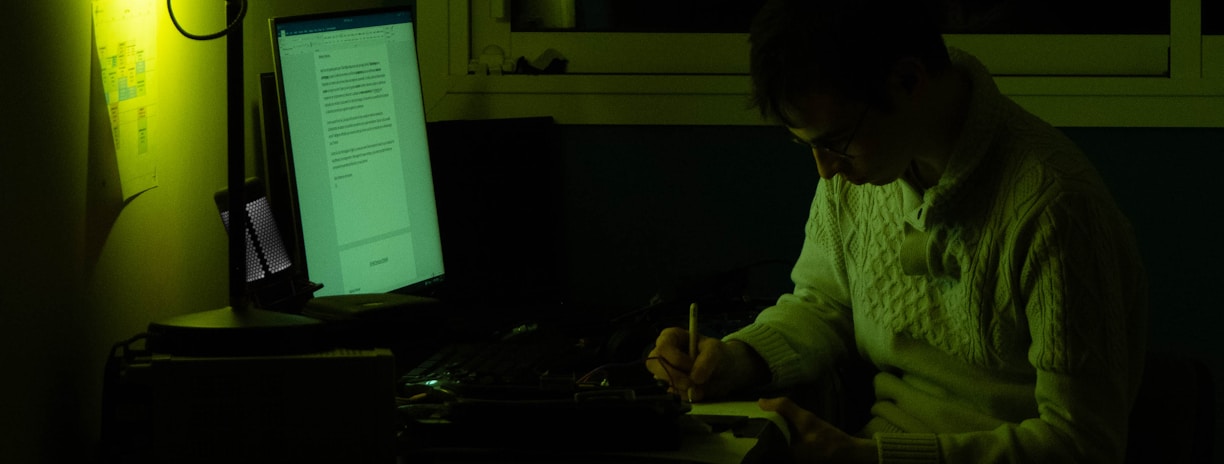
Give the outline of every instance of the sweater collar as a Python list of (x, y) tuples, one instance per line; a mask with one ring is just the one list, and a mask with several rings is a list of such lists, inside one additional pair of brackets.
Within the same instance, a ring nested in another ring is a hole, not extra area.
[(951, 156), (939, 181), (924, 193), (922, 206), (926, 211), (925, 216), (934, 220), (942, 216), (943, 210), (952, 203), (956, 193), (977, 168), (994, 141), (997, 129), (1004, 119), (1004, 105), (999, 104), (1003, 97), (985, 66), (973, 56), (959, 49), (948, 47), (953, 67), (966, 71), (972, 86), (969, 105), (964, 124), (954, 144)]

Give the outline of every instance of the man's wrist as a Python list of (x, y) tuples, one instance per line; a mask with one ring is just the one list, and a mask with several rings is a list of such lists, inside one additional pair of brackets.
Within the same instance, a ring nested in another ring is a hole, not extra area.
[(754, 348), (741, 340), (731, 340), (726, 343), (729, 353), (736, 364), (736, 372), (742, 380), (737, 391), (767, 385), (773, 380), (767, 363)]
[(848, 448), (848, 454), (845, 462), (849, 462), (865, 464), (878, 464), (880, 461), (878, 446), (875, 440), (859, 438), (855, 438)]

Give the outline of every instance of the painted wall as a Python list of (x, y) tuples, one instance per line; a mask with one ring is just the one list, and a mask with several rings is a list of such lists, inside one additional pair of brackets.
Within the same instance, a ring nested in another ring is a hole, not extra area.
[[(211, 195), (224, 181), (224, 139), (222, 43), (191, 43), (174, 32), (167, 19), (157, 29), (156, 77), (159, 88), (149, 147), (157, 160), (159, 187), (123, 202), (103, 94), (99, 92), (97, 56), (92, 43), (90, 1), (56, 0), (12, 4), (2, 26), (11, 55), (3, 77), (5, 120), (3, 131), (5, 166), (0, 172), (5, 214), (3, 274), (0, 289), (0, 352), (9, 373), (0, 387), (5, 412), (0, 420), (0, 462), (73, 462), (91, 457), (98, 432), (102, 369), (110, 344), (140, 332), (150, 320), (220, 306), (225, 300), (224, 240)], [(224, 17), (206, 2), (178, 2), (178, 11), (189, 26), (215, 28)], [(155, 2), (161, 17), (165, 18), (165, 3)]]
[[(181, 37), (169, 20), (165, 1), (150, 2), (157, 10), (155, 74), (158, 96), (150, 129), (150, 153), (156, 158), (158, 186), (129, 199), (123, 199), (91, 29), (90, 0), (43, 0), (7, 5), (1, 29), (7, 52), (1, 97), (5, 114), (0, 134), (4, 165), (0, 170), (4, 217), (0, 243), (8, 244), (0, 254), (0, 358), (8, 373), (0, 384), (0, 462), (87, 462), (96, 451), (104, 363), (111, 345), (143, 331), (149, 322), (188, 313), (222, 307), (227, 304), (226, 239), (212, 195), (226, 183), (225, 40), (198, 42)], [(199, 34), (220, 30), (225, 25), (225, 1), (180, 0), (173, 2), (176, 15), (186, 30)], [(248, 39), (248, 47), (268, 48), (266, 18), (279, 7), (290, 5), (293, 13), (325, 8), (326, 1), (293, 2), (277, 0), (252, 9), (245, 24), (262, 42)], [(367, 0), (356, 5), (376, 6), (385, 3)], [(258, 73), (248, 73), (253, 86)], [(262, 70), (271, 70), (271, 57)]]
[[(35, 457), (48, 453), (52, 436), (76, 437), (73, 442), (82, 443), (82, 423), (73, 410), (83, 407), (81, 395), (73, 390), (82, 385), (81, 374), (89, 344), (79, 340), (91, 312), (83, 306), (84, 269), (83, 250), (88, 114), (89, 82), (84, 79), (89, 67), (89, 24), (87, 8), (79, 14), (57, 14), (57, 9), (71, 10), (78, 2), (55, 0), (36, 5), (23, 3), (9, 10), (3, 20), (4, 43), (16, 43), (8, 34), (19, 34), (28, 47), (13, 47), (2, 79), (4, 91), (0, 93), (4, 116), (0, 129), (3, 165), (0, 169), (0, 192), (4, 215), (0, 243), (6, 244), (0, 254), (0, 351), (8, 380), (0, 383), (0, 403), (6, 411), (0, 425), (0, 459), (12, 462), (38, 462)], [(54, 416), (65, 412), (73, 416), (69, 421)], [(24, 62), (27, 69), (13, 69)]]

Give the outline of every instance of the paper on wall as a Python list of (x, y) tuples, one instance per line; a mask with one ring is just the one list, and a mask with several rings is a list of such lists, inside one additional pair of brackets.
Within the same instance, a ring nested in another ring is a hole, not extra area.
[(92, 4), (95, 39), (101, 72), (102, 86), (105, 93), (123, 195), (125, 200), (158, 185), (154, 152), (150, 145), (150, 134), (156, 130), (157, 117), (156, 112), (155, 78), (157, 18), (158, 10), (153, 0), (94, 0)]

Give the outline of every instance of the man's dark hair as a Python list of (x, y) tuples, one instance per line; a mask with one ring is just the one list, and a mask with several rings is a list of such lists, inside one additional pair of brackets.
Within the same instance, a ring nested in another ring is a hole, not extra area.
[(760, 110), (763, 117), (793, 125), (788, 116), (797, 98), (815, 93), (827, 93), (865, 102), (880, 109), (891, 110), (885, 91), (885, 83), (898, 60), (908, 57), (919, 58), (932, 73), (949, 67), (948, 53), (940, 32), (941, 25), (933, 1), (917, 0), (770, 0), (758, 13), (750, 29), (750, 70), (752, 81), (752, 105)]

